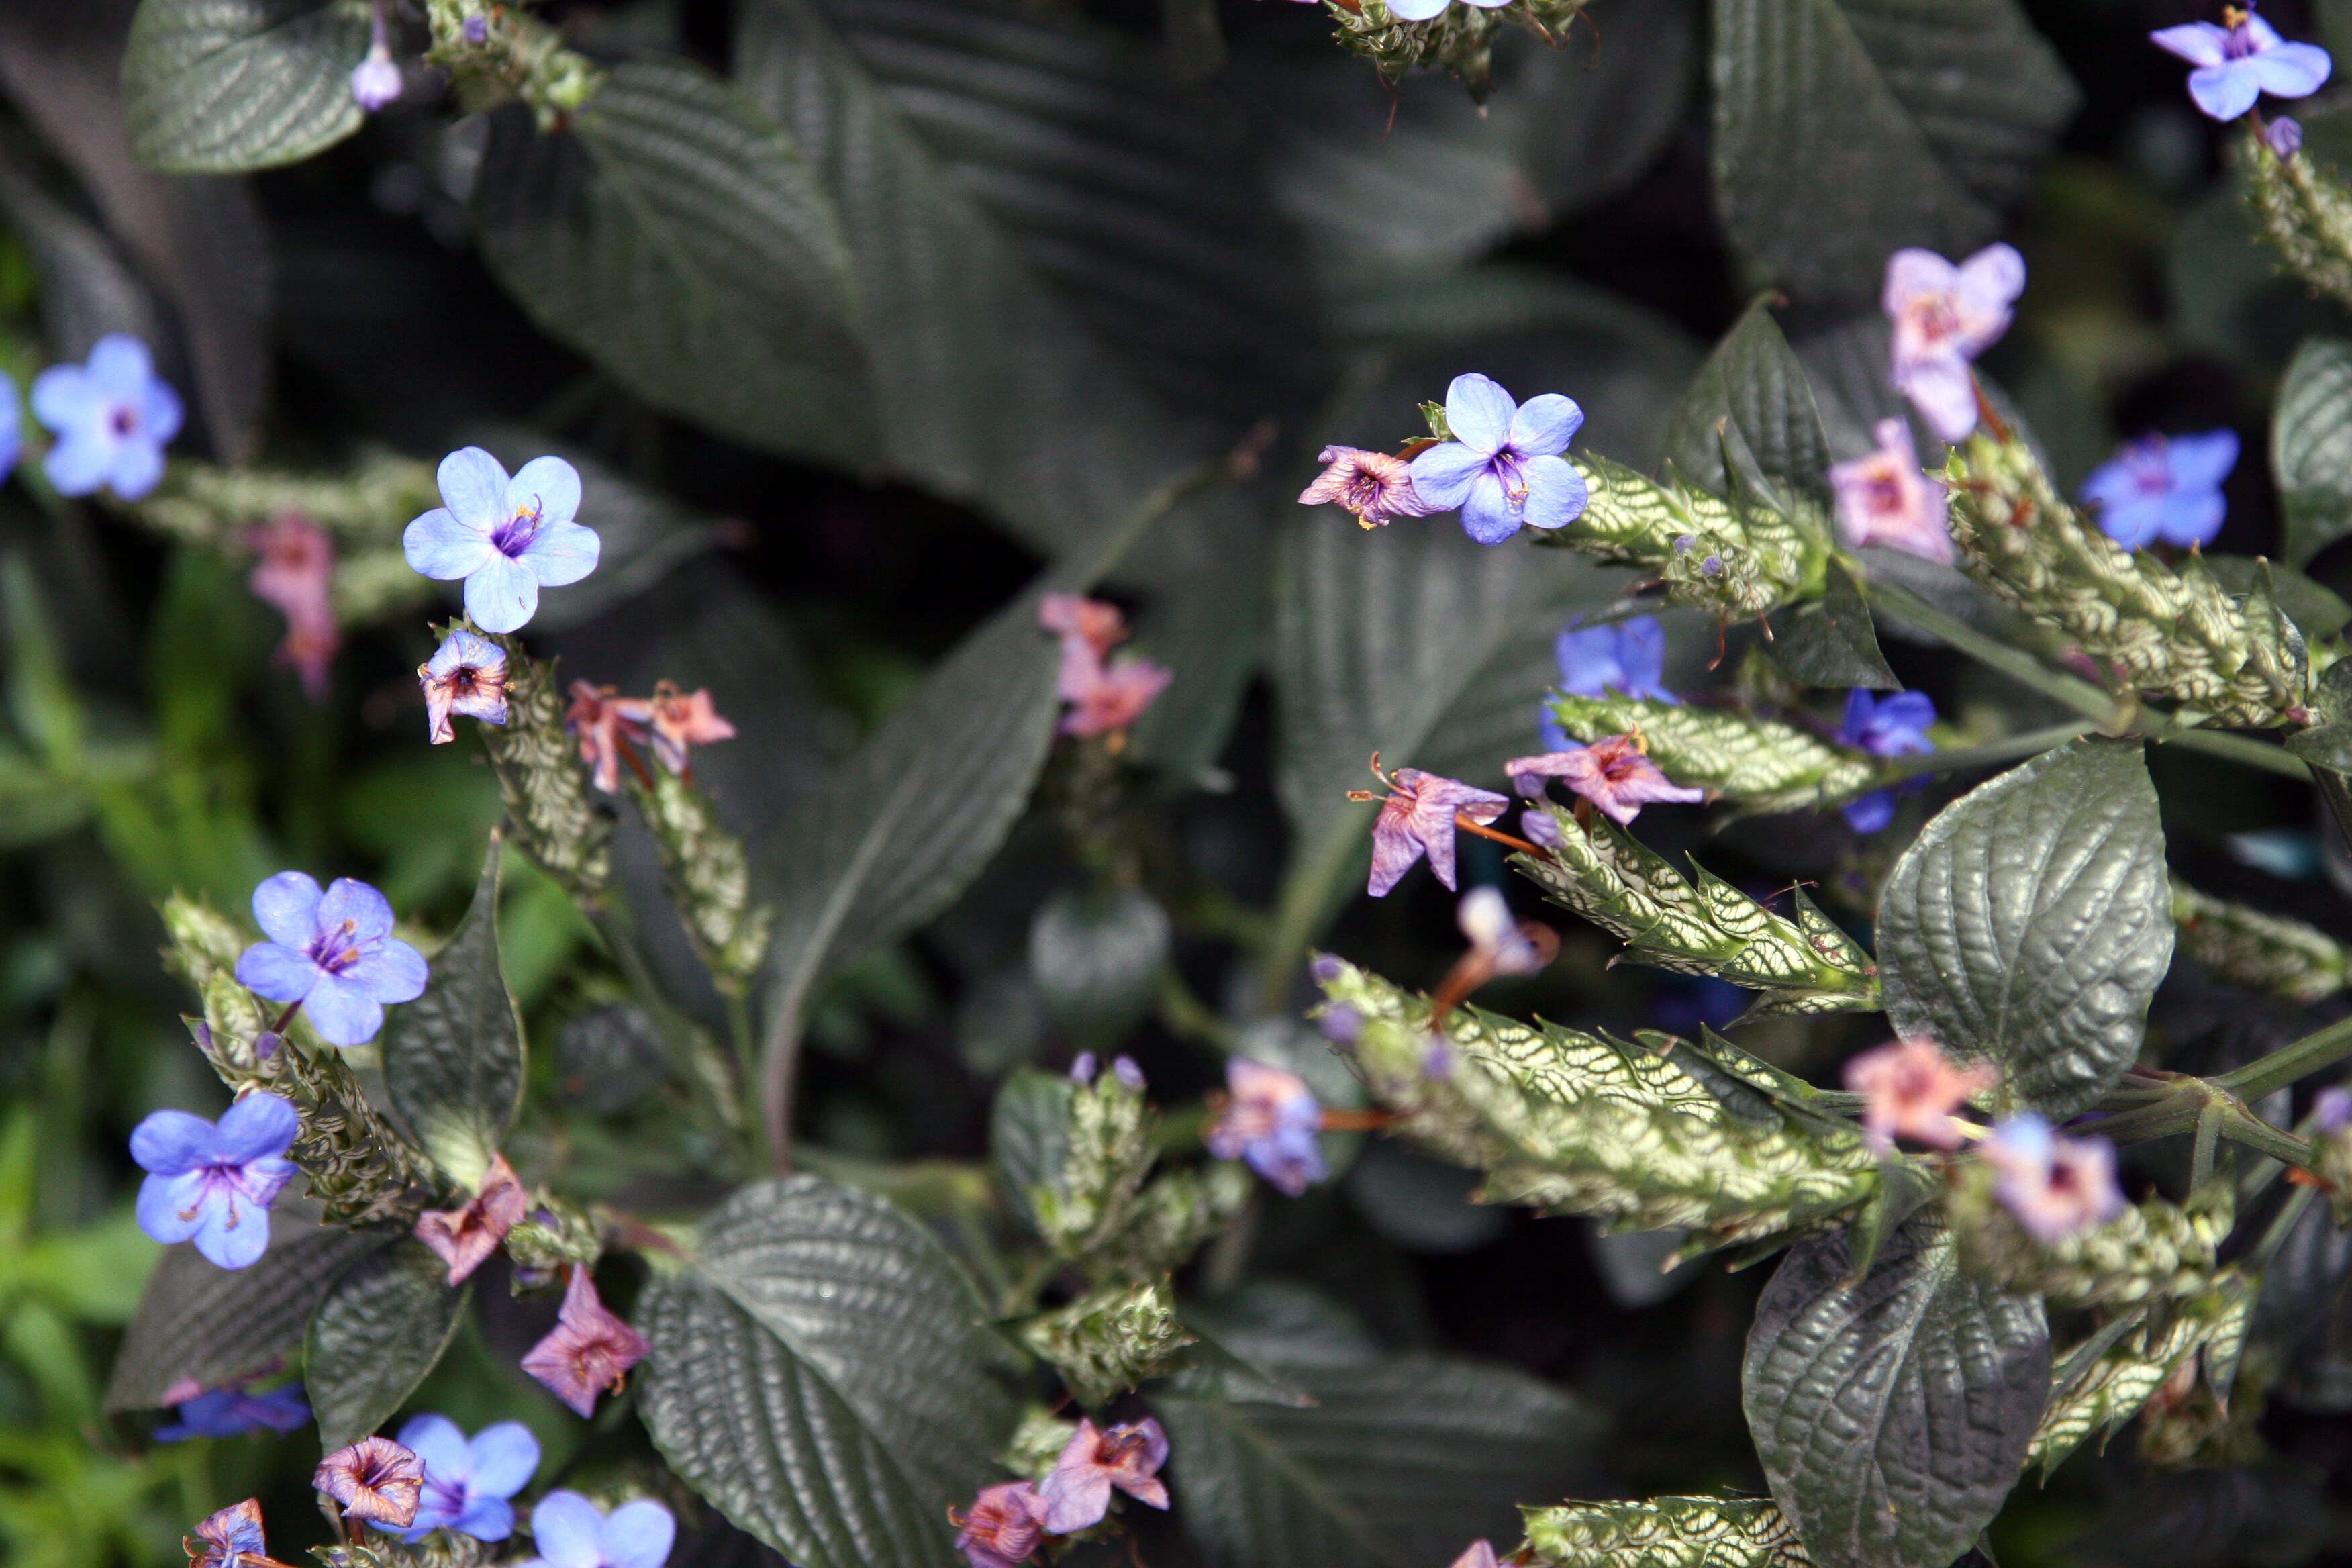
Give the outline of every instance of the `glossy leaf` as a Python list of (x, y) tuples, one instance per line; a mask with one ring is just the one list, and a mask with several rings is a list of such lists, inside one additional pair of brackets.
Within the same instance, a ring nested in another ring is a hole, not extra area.
[(125, 126), (136, 158), (150, 168), (166, 174), (223, 174), (277, 166), (308, 158), (356, 132), (365, 117), (352, 94), (351, 76), (368, 48), (370, 7), (365, 0), (143, 0), (133, 21), (123, 58)]
[(1844, 1238), (1826, 1237), (1801, 1244), (1782, 1261), (1759, 1302), (1743, 1369), (1744, 1405), (1771, 1491), (1820, 1568), (1945, 1568), (1969, 1550), (2016, 1483), (2050, 1390), (2051, 1361), (2047, 1330), (2039, 1299), (2002, 1295), (1960, 1273), (1949, 1238), (1938, 1223), (1921, 1215), (1899, 1228), (1869, 1277), (1854, 1283)]
[(524, 1063), (520, 1019), (500, 966), (497, 923), (502, 839), (493, 833), (468, 911), (451, 939), (431, 960), (428, 987), (415, 1001), (389, 1010), (381, 1048), (386, 1087), (394, 1108), (436, 1165), (470, 1190), (476, 1186), (501, 1145), (520, 1104)]
[(1771, 658), (1790, 677), (1811, 686), (1860, 687), (1879, 690), (1897, 689), (1902, 684), (1885, 659), (1869, 608), (1850, 574), (1833, 561), (1826, 568), (1822, 598), (1777, 613), (1770, 621), (1776, 637), (1769, 646)]
[(1077, 1088), (1067, 1075), (1023, 1068), (1007, 1077), (992, 1107), (989, 1155), (1008, 1199), (1035, 1226), (1038, 1222), (1031, 1195), (1032, 1188), (1058, 1186), (1068, 1151), (1072, 1104)]
[(804, 1174), (741, 1188), (704, 1222), (690, 1267), (655, 1281), (645, 1297), (636, 1323), (653, 1346), (644, 1372), (641, 1409), (656, 1443), (673, 1468), (734, 1522), (805, 1568), (939, 1568), (952, 1559), (943, 1510), (1001, 1475), (992, 1459), (1014, 1429), (1014, 1405), (992, 1376), (995, 1357), (973, 1289), (928, 1231), (885, 1201)]
[(1927, 1034), (1960, 1059), (1990, 1061), (2002, 1071), (2006, 1099), (2058, 1116), (2081, 1109), (2111, 1086), (2138, 1054), (2149, 999), (2169, 963), (2174, 940), (2158, 802), (2138, 744), (2084, 739), (1991, 780), (1940, 812), (1895, 865), (1880, 900), (1877, 950), (1889, 1017), (1902, 1034)]
[(403, 1236), (365, 1258), (335, 1281), (310, 1323), (305, 1353), (306, 1384), (323, 1450), (332, 1451), (371, 1433), (398, 1411), (439, 1361), (458, 1329), (472, 1285), (451, 1288), (446, 1282), (447, 1264), (411, 1237)]
[(2352, 529), (2352, 342), (2313, 337), (2298, 348), (2281, 382), (2271, 437), (2271, 460), (2284, 515), (2283, 553), (2289, 563), (2303, 565)]
[(1804, 367), (1791, 350), (1771, 311), (1774, 297), (1763, 294), (1753, 300), (1708, 358), (1677, 409), (1667, 434), (1667, 456), (1683, 477), (1721, 496), (1729, 493), (1719, 425), (1727, 419), (1737, 428), (1762, 475), (1788, 496), (1828, 504), (1827, 471), (1831, 458), (1819, 409)]

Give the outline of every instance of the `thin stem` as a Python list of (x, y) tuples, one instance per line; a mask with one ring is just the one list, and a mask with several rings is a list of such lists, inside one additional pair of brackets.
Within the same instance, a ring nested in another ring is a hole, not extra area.
[(2038, 754), (2095, 730), (2098, 726), (2084, 719), (2025, 731), (1973, 746), (1918, 754), (1895, 760), (1887, 770), (1893, 777), (1901, 778), (1955, 771), (1992, 764)]
[(2352, 1056), (2352, 1017), (2326, 1026), (2250, 1064), (2214, 1079), (2210, 1081), (2243, 1100), (2254, 1101)]
[(1526, 854), (1540, 857), (1543, 852), (1531, 842), (1491, 828), (1475, 821), (1465, 814), (1457, 812), (1454, 820), (1456, 828), (1506, 846)]

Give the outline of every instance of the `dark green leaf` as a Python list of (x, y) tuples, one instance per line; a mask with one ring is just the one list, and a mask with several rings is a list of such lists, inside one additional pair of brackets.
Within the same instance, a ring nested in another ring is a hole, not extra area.
[(565, 132), (543, 136), (519, 108), (496, 117), (473, 202), (484, 258), (537, 322), (651, 403), (759, 447), (868, 467), (881, 457), (851, 291), (850, 260), (831, 201), (797, 144), (737, 89), (685, 63), (636, 60), (618, 67)]
[(2286, 749), (2306, 761), (2339, 773), (2352, 773), (2352, 721), (2339, 721), (2318, 725), (2289, 733), (2284, 742)]
[(1769, 647), (1772, 658), (1794, 679), (1814, 686), (1897, 689), (1902, 684), (1885, 662), (1868, 606), (1849, 574), (1832, 560), (1827, 566), (1822, 599), (1782, 610), (1771, 618), (1775, 639)]
[(676, 1470), (733, 1521), (805, 1568), (939, 1568), (953, 1560), (944, 1510), (1002, 1474), (992, 1458), (1013, 1434), (1014, 1406), (992, 1375), (993, 1354), (977, 1296), (930, 1235), (887, 1203), (806, 1174), (742, 1188), (705, 1221), (693, 1266), (650, 1287), (637, 1325), (652, 1342), (641, 1394), (643, 1413), (656, 1443)]
[(351, 1268), (332, 1286), (310, 1325), (305, 1358), (306, 1384), (324, 1450), (337, 1449), (373, 1432), (401, 1407), (438, 1362), (458, 1328), (472, 1286), (449, 1287), (446, 1263), (411, 1237), (402, 1237)]
[(388, 1233), (320, 1226), (292, 1203), (283, 1203), (270, 1215), (271, 1243), (260, 1260), (244, 1270), (223, 1270), (185, 1244), (167, 1250), (152, 1273), (116, 1360), (105, 1399), (109, 1410), (159, 1406), (166, 1391), (184, 1381), (212, 1388), (260, 1371), (300, 1347), (307, 1323), (332, 1284), (359, 1261), (392, 1239)]
[(382, 1041), (383, 1066), (391, 1102), (436, 1165), (468, 1189), (476, 1188), (505, 1138), (520, 1102), (524, 1058), (520, 1016), (507, 988), (499, 961), (497, 919), (502, 841), (492, 834), (472, 903), (454, 936), (432, 959), (429, 984), (420, 998), (390, 1011)]
[(2082, 1109), (2111, 1086), (2138, 1054), (2149, 999), (2168, 966), (2173, 942), (2158, 805), (2138, 745), (2088, 738), (2052, 752), (1981, 785), (1938, 814), (1895, 865), (1880, 900), (1877, 952), (1890, 1018), (1903, 1035), (1927, 1034), (1961, 1059), (1991, 1061), (2002, 1071), (2004, 1098), (2056, 1116)]
[(1171, 930), (1166, 911), (1148, 894), (1137, 889), (1118, 889), (1097, 896), (1062, 890), (1041, 906), (1029, 931), (1029, 973), (1055, 1023), (1083, 1048), (1102, 1049), (1118, 1044), (1154, 1005), (1160, 973), (1170, 956)]
[(1057, 1185), (1066, 1156), (1074, 1084), (1066, 1075), (1025, 1068), (1013, 1073), (1002, 1086), (992, 1109), (989, 1152), (999, 1179), (1011, 1201), (1034, 1225), (1037, 1219), (1028, 1196), (1033, 1187)]
[(1510, 1538), (1517, 1500), (1559, 1496), (1575, 1482), (1581, 1447), (1596, 1434), (1597, 1421), (1579, 1402), (1523, 1373), (1449, 1357), (1412, 1354), (1342, 1365), (1284, 1364), (1268, 1369), (1314, 1397), (1312, 1407), (1199, 1395), (1162, 1396), (1155, 1404), (1179, 1460), (1171, 1470), (1177, 1509), (1211, 1564), (1268, 1568), (1328, 1568), (1334, 1563), (1412, 1568), (1444, 1560), (1474, 1537)]
[(2352, 529), (2352, 342), (2314, 337), (2299, 346), (2281, 383), (2272, 431), (2271, 459), (2284, 516), (2283, 553), (2288, 562), (2302, 566)]
[(133, 21), (122, 62), (126, 129), (136, 158), (151, 168), (168, 174), (220, 174), (277, 166), (307, 158), (354, 133), (365, 117), (351, 93), (351, 74), (368, 48), (370, 7), (365, 0), (142, 0)]
[(2021, 193), (2035, 163), (2073, 112), (2079, 94), (2052, 49), (2032, 29), (2014, 0), (1714, 0), (1714, 175), (1717, 208), (1738, 250), (1769, 279), (1804, 300), (1859, 302), (1876, 294), (1888, 254), (1905, 245), (1927, 246), (1956, 259), (1993, 236), (2000, 208)]
[(1998, 1511), (2019, 1476), (2049, 1391), (2052, 1363), (2040, 1299), (2002, 1295), (1959, 1272), (1948, 1235), (1933, 1220), (1916, 1216), (1899, 1228), (1868, 1279), (1850, 1284), (1853, 1268), (1843, 1237), (1802, 1242), (1780, 1265), (1759, 1300), (1742, 1373), (1747, 1419), (1771, 1489), (1819, 1568), (1944, 1568), (1965, 1552)]
[(2258, 558), (2223, 554), (2207, 554), (2201, 557), (2208, 570), (2231, 594), (2242, 595), (2253, 592), (2258, 580), (2266, 576), (2268, 589), (2279, 606), (2310, 642), (2332, 636), (2352, 622), (2352, 608), (2341, 597), (2295, 567)]
[(1736, 427), (1764, 478), (1786, 495), (1828, 504), (1827, 471), (1831, 459), (1820, 414), (1805, 369), (1790, 349), (1770, 310), (1771, 295), (1756, 298), (1710, 355), (1679, 405), (1667, 434), (1667, 456), (1684, 477), (1719, 495), (1727, 494), (1728, 482), (1718, 426), (1727, 419)]

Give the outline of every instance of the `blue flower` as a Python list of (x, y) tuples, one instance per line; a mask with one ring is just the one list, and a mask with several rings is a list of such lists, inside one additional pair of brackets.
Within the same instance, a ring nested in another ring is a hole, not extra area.
[(1433, 512), (1459, 509), (1464, 531), (1481, 544), (1498, 545), (1525, 525), (1547, 530), (1563, 526), (1583, 514), (1589, 496), (1584, 478), (1561, 456), (1584, 419), (1579, 405), (1562, 395), (1543, 395), (1520, 406), (1496, 383), (1483, 374), (1466, 374), (1453, 380), (1445, 402), (1447, 424), (1454, 439), (1423, 451), (1412, 460), (1409, 472), (1415, 495)]
[(399, 1432), (396, 1442), (414, 1452), (424, 1466), (424, 1481), (414, 1523), (401, 1534), (402, 1541), (414, 1545), (436, 1528), (446, 1528), (487, 1542), (505, 1541), (513, 1532), (514, 1511), (509, 1500), (530, 1481), (541, 1460), (540, 1446), (529, 1427), (512, 1420), (488, 1426), (468, 1440), (454, 1422), (440, 1415), (427, 1414), (413, 1417)]
[(663, 1568), (675, 1538), (675, 1521), (667, 1507), (646, 1499), (629, 1502), (604, 1515), (586, 1498), (570, 1489), (549, 1492), (533, 1510), (530, 1530), (538, 1554), (518, 1564), (516, 1568)]
[[(1556, 657), (1561, 678), (1560, 689), (1570, 695), (1597, 698), (1612, 692), (1629, 698), (1678, 705), (1678, 700), (1661, 684), (1665, 638), (1656, 617), (1644, 615), (1615, 625), (1581, 627), (1572, 620), (1556, 640)], [(1559, 726), (1546, 704), (1539, 708), (1539, 725), (1545, 750), (1564, 752), (1575, 743)]]
[(464, 579), (466, 612), (481, 630), (503, 634), (518, 630), (536, 614), (540, 587), (573, 584), (594, 571), (602, 544), (596, 532), (573, 521), (583, 496), (579, 476), (571, 464), (552, 456), (534, 458), (510, 478), (488, 452), (469, 447), (446, 456), (436, 474), (444, 506), (413, 519), (404, 532), (404, 552), (413, 570), (436, 580)]
[(383, 1025), (383, 1004), (407, 1002), (421, 994), (427, 980), (427, 964), (414, 947), (391, 936), (394, 913), (380, 891), (351, 878), (338, 879), (322, 893), (315, 880), (302, 872), (286, 870), (258, 885), (251, 900), (255, 919), (270, 940), (248, 947), (236, 962), (236, 979), (257, 994), (273, 1002), (304, 1005), (320, 1037), (338, 1047), (360, 1046), (373, 1038)]
[(1318, 1140), (1323, 1122), (1323, 1111), (1304, 1079), (1293, 1073), (1244, 1058), (1228, 1058), (1228, 1095), (1203, 1136), (1208, 1151), (1218, 1159), (1239, 1159), (1285, 1194), (1296, 1198), (1328, 1174)]
[(157, 1427), (152, 1436), (159, 1442), (178, 1442), (198, 1437), (223, 1438), (265, 1428), (282, 1433), (292, 1432), (310, 1421), (311, 1414), (300, 1384), (291, 1384), (259, 1394), (248, 1394), (241, 1383), (205, 1391), (175, 1405), (176, 1422)]
[(2235, 431), (2225, 428), (2171, 437), (2153, 434), (2121, 447), (2116, 458), (2095, 469), (2084, 483), (2081, 499), (2098, 507), (2097, 521), (2103, 531), (2125, 549), (2141, 549), (2158, 540), (2181, 547), (2209, 543), (2225, 521), (2226, 502), (2220, 488), (2235, 466), (2241, 445)]
[(292, 1102), (272, 1094), (255, 1093), (239, 1100), (215, 1123), (188, 1112), (168, 1110), (152, 1112), (132, 1131), (130, 1153), (147, 1174), (136, 1200), (136, 1223), (148, 1237), (166, 1245), (193, 1240), (198, 1252), (222, 1268), (247, 1268), (263, 1255), (269, 1238), (267, 1212), (297, 1167), (284, 1156), (299, 1130), (299, 1115)]
[(23, 437), (20, 401), (15, 381), (4, 374), (0, 374), (0, 479), (5, 479), (14, 468), (21, 454)]
[(109, 487), (123, 500), (136, 500), (152, 490), (163, 474), (163, 447), (177, 434), (183, 420), (182, 403), (172, 387), (154, 374), (147, 345), (125, 333), (110, 333), (98, 340), (84, 365), (62, 364), (44, 369), (32, 383), (30, 400), (35, 416), (58, 437), (42, 464), (48, 479), (62, 495), (83, 496)]
[[(1851, 690), (1844, 716), (1837, 735), (1838, 742), (1882, 758), (1933, 752), (1937, 748), (1926, 731), (1937, 718), (1931, 699), (1918, 691), (1899, 691), (1880, 700), (1867, 689), (1857, 688)], [(1842, 808), (1845, 821), (1856, 833), (1870, 834), (1883, 830), (1893, 819), (1896, 789), (1881, 789), (1857, 798)], [(1922, 781), (1913, 781), (1903, 789), (1917, 788)]]
[(2189, 92), (2201, 112), (2218, 121), (2231, 121), (2250, 110), (2262, 92), (2295, 99), (2312, 94), (2329, 79), (2332, 64), (2328, 52), (2315, 45), (2283, 42), (2276, 31), (2247, 7), (2224, 6), (2224, 26), (2199, 21), (2151, 32), (2150, 41), (2198, 67), (2188, 78)]
[(2270, 122), (2264, 131), (2264, 141), (2274, 155), (2283, 162), (2291, 160), (2300, 149), (2303, 142), (2303, 132), (2299, 122), (2291, 117), (2280, 116)]

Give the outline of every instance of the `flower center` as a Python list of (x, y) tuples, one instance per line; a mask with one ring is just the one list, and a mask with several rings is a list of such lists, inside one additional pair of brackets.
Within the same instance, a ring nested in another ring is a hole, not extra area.
[(1960, 321), (1953, 299), (1948, 292), (1939, 291), (1913, 299), (1906, 307), (1905, 314), (1925, 347), (1934, 348), (1960, 334)]
[(520, 554), (535, 535), (542, 520), (543, 509), (538, 497), (534, 497), (529, 507), (520, 509), (499, 524), (491, 536), (491, 542), (502, 554), (511, 558)]
[(1349, 510), (1359, 514), (1376, 506), (1381, 500), (1386, 487), (1384, 481), (1376, 475), (1360, 470), (1348, 484), (1343, 503)]
[(1522, 459), (1513, 447), (1506, 447), (1496, 452), (1489, 462), (1489, 470), (1502, 484), (1507, 500), (1515, 509), (1523, 506), (1528, 492), (1528, 481)]
[(310, 957), (319, 967), (331, 973), (339, 973), (356, 962), (360, 956), (359, 948), (351, 940), (355, 930), (355, 922), (347, 919), (334, 931), (321, 934), (312, 944)]
[(126, 437), (137, 429), (139, 421), (136, 410), (127, 404), (118, 404), (113, 406), (109, 416), (109, 425), (116, 437)]

